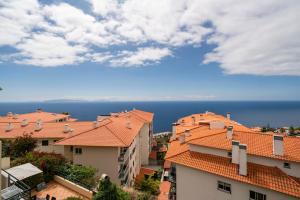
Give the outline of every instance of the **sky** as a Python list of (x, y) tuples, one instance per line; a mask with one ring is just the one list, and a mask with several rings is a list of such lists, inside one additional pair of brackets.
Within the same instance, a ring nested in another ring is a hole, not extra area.
[(58, 99), (67, 99), (97, 101), (146, 101), (199, 100), (204, 101), (239, 100), (300, 100), (300, 28), (299, 24), (300, 14), (300, 0), (249, 0), (244, 1), (234, 0), (118, 0), (47, 1), (27, 0), (0, 0), (0, 87), (4, 90), (0, 91), (0, 102), (39, 101)]

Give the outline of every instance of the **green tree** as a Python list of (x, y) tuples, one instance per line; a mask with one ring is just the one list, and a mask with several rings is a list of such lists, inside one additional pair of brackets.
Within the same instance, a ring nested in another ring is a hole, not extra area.
[(17, 137), (15, 141), (11, 143), (11, 156), (16, 157), (14, 158), (23, 156), (27, 153), (33, 151), (36, 147), (37, 140), (33, 138), (32, 138), (30, 134), (24, 134), (23, 136)]
[(82, 200), (82, 198), (78, 197), (69, 197), (65, 199), (63, 200)]
[(153, 195), (158, 195), (159, 193), (159, 187), (160, 181), (158, 180), (156, 180), (151, 176), (145, 179), (146, 178), (144, 178), (141, 183), (140, 188), (141, 191), (147, 192)]
[(110, 181), (109, 177), (108, 177), (101, 179), (99, 185), (97, 194), (93, 197), (93, 200), (130, 200), (130, 195), (126, 192), (122, 190), (122, 189), (118, 187)]

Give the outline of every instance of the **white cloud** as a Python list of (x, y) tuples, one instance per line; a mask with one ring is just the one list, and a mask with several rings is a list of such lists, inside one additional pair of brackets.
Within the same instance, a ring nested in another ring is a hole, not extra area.
[[(17, 50), (11, 57), (14, 62), (39, 66), (56, 66), (79, 63), (84, 61), (99, 62), (106, 62), (114, 66), (140, 66), (159, 62), (164, 57), (172, 55), (171, 50), (188, 45), (199, 46), (204, 42), (216, 45), (214, 50), (206, 54), (203, 63), (217, 62), (227, 74), (285, 75), (300, 75), (300, 27), (297, 22), (300, 17), (300, 2), (296, 0), (281, 0), (247, 1), (231, 0), (227, 1), (219, 0), (161, 0), (157, 1), (149, 0), (127, 0), (123, 1), (113, 0), (90, 0), (90, 11), (82, 10), (68, 3), (55, 3), (44, 5), (35, 0), (2, 0), (0, 4), (0, 45), (9, 45)], [(136, 52), (131, 49), (138, 49)]]
[(136, 51), (124, 51), (120, 53), (118, 58), (113, 59), (109, 62), (114, 66), (139, 66), (146, 65), (150, 64), (154, 62), (158, 62), (163, 58), (167, 56), (171, 56), (172, 52), (167, 48), (140, 48)]
[(60, 37), (49, 34), (34, 34), (32, 38), (28, 39), (24, 42), (17, 45), (16, 47), (21, 53), (15, 55), (19, 58), (14, 62), (19, 63), (42, 66), (51, 67), (59, 65), (63, 65), (75, 63), (85, 61), (80, 55), (88, 51), (85, 47), (78, 45), (70, 45), (67, 41)]

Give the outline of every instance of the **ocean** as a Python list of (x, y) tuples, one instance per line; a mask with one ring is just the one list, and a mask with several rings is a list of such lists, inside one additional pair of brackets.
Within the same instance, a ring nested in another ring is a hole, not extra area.
[(76, 118), (81, 121), (89, 120), (94, 121), (97, 115), (106, 114), (119, 111), (130, 110), (134, 108), (152, 112), (155, 114), (154, 121), (154, 132), (171, 131), (171, 124), (181, 117), (195, 113), (201, 113), (207, 111), (209, 111), (224, 115), (230, 111), (232, 119), (247, 126), (263, 126), (270, 125), (271, 127), (294, 126), (300, 126), (300, 101), (279, 101), (263, 102), (253, 101), (249, 102), (243, 101), (224, 101), (206, 102), (200, 101), (202, 102), (72, 102), (68, 103), (64, 102), (56, 103), (45, 102), (31, 103), (0, 103), (0, 115), (6, 115), (7, 112), (21, 113), (32, 112), (38, 108), (42, 108), (45, 111), (61, 113), (62, 112), (69, 112), (73, 118)]

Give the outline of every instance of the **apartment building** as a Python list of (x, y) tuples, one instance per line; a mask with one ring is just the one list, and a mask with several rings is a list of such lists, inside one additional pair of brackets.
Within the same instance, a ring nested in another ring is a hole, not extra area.
[(289, 200), (300, 199), (300, 138), (285, 136), (279, 136), (272, 133), (264, 133), (256, 132), (236, 122), (230, 120), (230, 114), (226, 117), (207, 112), (202, 114), (197, 114), (185, 117), (173, 124), (173, 136), (166, 156), (166, 160), (170, 161), (176, 170), (176, 196), (178, 200), (182, 200), (186, 199), (193, 200), (199, 199), (212, 200), (240, 200), (244, 199), (257, 200)]
[(67, 123), (45, 122), (45, 123), (40, 120), (34, 123), (0, 123), (0, 139), (13, 139), (24, 134), (29, 134), (38, 140), (37, 151), (60, 153), (73, 163), (80, 165), (91, 166), (97, 169), (97, 175), (105, 174), (109, 175), (112, 181), (118, 184), (132, 185), (135, 177), (138, 173), (142, 165), (147, 165), (151, 146), (153, 119), (153, 113), (146, 112), (136, 109), (128, 112), (112, 113), (106, 116), (99, 116), (97, 120), (93, 122), (86, 122), (68, 121)]
[(55, 113), (45, 112), (40, 109), (35, 110), (37, 111), (31, 113), (19, 114), (11, 112), (8, 112), (6, 116), (0, 116), (0, 122), (3, 123), (29, 123), (36, 122), (39, 120), (41, 120), (43, 122), (63, 122), (76, 121), (76, 119), (70, 117), (70, 115), (66, 114), (61, 114)]

